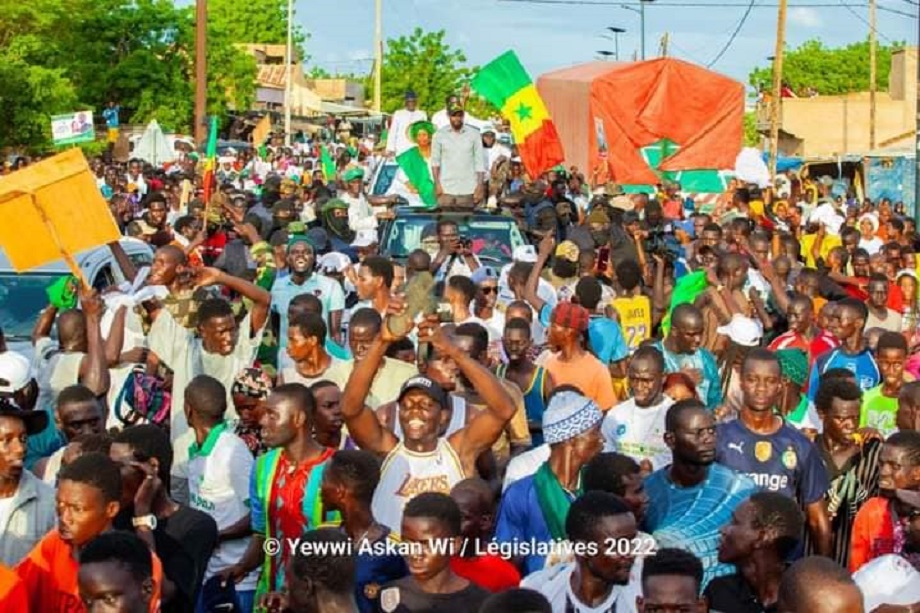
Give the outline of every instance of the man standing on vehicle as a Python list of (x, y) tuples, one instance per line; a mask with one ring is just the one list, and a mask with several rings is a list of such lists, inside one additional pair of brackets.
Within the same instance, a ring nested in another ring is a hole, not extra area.
[(458, 102), (447, 107), (451, 124), (437, 131), (434, 137), (432, 147), (431, 165), (439, 207), (452, 207), (471, 208), (483, 200), (485, 174), (483, 164), (484, 156), (480, 131), (464, 124), (464, 109)]
[(417, 97), (414, 91), (408, 90), (405, 95), (405, 108), (398, 110), (393, 114), (388, 133), (386, 148), (386, 156), (391, 158), (397, 155), (412, 145), (408, 132), (409, 127), (415, 122), (428, 120), (427, 112), (417, 109)]

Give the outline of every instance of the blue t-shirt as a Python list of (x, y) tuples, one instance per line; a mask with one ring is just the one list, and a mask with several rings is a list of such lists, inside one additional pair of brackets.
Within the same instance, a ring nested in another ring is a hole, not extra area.
[(776, 432), (770, 435), (762, 435), (753, 432), (737, 419), (717, 425), (717, 446), (716, 461), (750, 477), (760, 489), (781, 493), (804, 504), (810, 504), (822, 499), (829, 487), (827, 474), (817, 449), (811, 441), (797, 430), (786, 423)]
[(290, 275), (282, 276), (275, 279), (271, 291), (272, 300), (271, 309), (279, 315), (280, 325), (278, 336), (279, 351), (283, 352), (287, 346), (288, 308), (290, 303), (296, 296), (309, 293), (317, 297), (322, 305), (322, 315), (328, 326), (328, 319), (331, 312), (343, 310), (345, 301), (343, 289), (339, 283), (333, 279), (314, 272), (302, 285), (296, 284)]
[(659, 547), (675, 547), (692, 552), (701, 560), (704, 570), (703, 588), (713, 578), (735, 573), (735, 566), (718, 562), (718, 549), (720, 538), (720, 528), (729, 522), (736, 507), (746, 500), (757, 488), (751, 479), (715, 462), (710, 468), (706, 480), (695, 487), (679, 487), (673, 484), (669, 477), (670, 466), (655, 471), (645, 481), (645, 489), (649, 498), (649, 504), (644, 521), (644, 529), (652, 535)]
[(826, 352), (817, 358), (812, 367), (809, 378), (807, 394), (809, 400), (814, 401), (819, 386), (820, 376), (832, 368), (844, 368), (854, 373), (857, 384), (864, 393), (875, 387), (881, 382), (881, 376), (876, 360), (868, 348), (857, 354), (847, 354), (841, 346)]
[[(499, 543), (528, 543), (533, 539), (537, 544), (550, 544), (553, 540), (538, 501), (533, 475), (523, 478), (511, 484), (503, 494), (494, 536), (494, 540)], [(524, 559), (524, 576), (544, 568), (545, 556), (531, 555)]]
[(702, 373), (702, 379), (697, 386), (697, 392), (700, 399), (712, 411), (722, 403), (721, 379), (718, 366), (714, 355), (705, 348), (699, 348), (694, 354), (679, 354), (669, 351), (664, 345), (663, 341), (659, 340), (652, 345), (662, 353), (665, 363), (665, 373), (679, 372), (685, 368), (695, 369)]
[(601, 316), (592, 316), (589, 321), (588, 332), (591, 352), (605, 365), (617, 362), (629, 356), (629, 350), (622, 333), (619, 323), (609, 318)]

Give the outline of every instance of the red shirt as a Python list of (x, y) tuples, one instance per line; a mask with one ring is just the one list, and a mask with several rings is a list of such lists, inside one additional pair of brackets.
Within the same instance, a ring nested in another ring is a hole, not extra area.
[(852, 573), (868, 562), (883, 555), (894, 553), (894, 519), (891, 513), (889, 500), (881, 497), (873, 497), (864, 504), (857, 514), (853, 524), (850, 547), (849, 570)]
[[(77, 579), (79, 564), (75, 558), (73, 546), (61, 538), (59, 531), (55, 528), (45, 536), (17, 566), (16, 571), (23, 583), (31, 608), (21, 610), (62, 613), (84, 613), (86, 609), (80, 597)], [(149, 607), (149, 613), (157, 613), (160, 609), (161, 590), (163, 575), (161, 562), (155, 554), (151, 553), (153, 568), (153, 594)]]
[(451, 570), (457, 575), (466, 579), (482, 588), (492, 592), (498, 592), (518, 587), (521, 580), (520, 574), (516, 567), (509, 561), (499, 556), (491, 554), (485, 554), (468, 558), (456, 556), (452, 557), (450, 563)]
[(4, 610), (13, 611), (29, 611), (28, 596), (25, 585), (16, 573), (7, 567), (0, 565), (0, 605)]
[[(294, 467), (284, 452), (280, 455), (271, 492), (271, 508), (269, 512), (273, 536), (280, 539), (299, 539), (307, 528), (312, 526), (309, 518), (304, 515), (303, 504), (311, 471), (317, 466), (331, 458), (335, 450), (327, 447), (320, 456)], [(282, 557), (285, 561), (290, 548), (284, 547), (282, 553)]]

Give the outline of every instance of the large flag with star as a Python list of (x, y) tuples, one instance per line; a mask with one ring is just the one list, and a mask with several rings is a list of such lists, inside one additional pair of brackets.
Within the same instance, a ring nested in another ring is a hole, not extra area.
[(473, 89), (501, 111), (502, 115), (510, 121), (511, 130), (522, 161), (529, 175), (534, 178), (565, 160), (561, 141), (547, 109), (534, 84), (514, 52), (508, 51), (481, 68), (470, 84)]

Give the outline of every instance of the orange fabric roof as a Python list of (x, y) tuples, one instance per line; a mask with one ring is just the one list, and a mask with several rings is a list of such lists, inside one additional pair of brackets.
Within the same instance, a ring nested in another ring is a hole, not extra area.
[[(666, 138), (680, 145), (680, 151), (662, 163), (661, 170), (732, 169), (742, 144), (744, 101), (744, 86), (737, 81), (681, 60), (669, 57), (641, 62), (591, 62), (547, 73), (538, 79), (538, 88), (553, 118), (567, 154), (567, 165), (577, 165), (589, 178), (601, 170), (601, 174), (623, 184), (655, 184), (659, 180), (642, 157), (638, 149)], [(606, 156), (599, 154), (597, 123), (602, 125), (608, 148)]]

